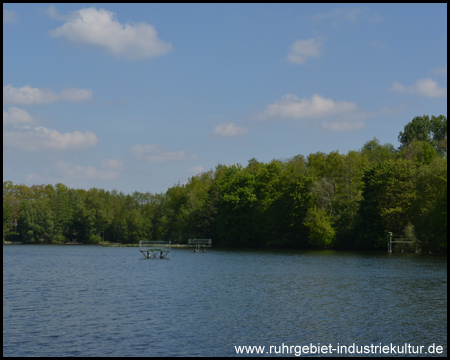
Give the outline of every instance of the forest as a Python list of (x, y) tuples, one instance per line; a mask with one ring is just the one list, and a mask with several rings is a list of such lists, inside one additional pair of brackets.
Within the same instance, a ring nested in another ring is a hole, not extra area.
[(102, 242), (132, 244), (144, 239), (170, 240), (174, 243), (187, 243), (188, 238), (212, 238), (214, 246), (250, 248), (318, 248), (360, 250), (386, 250), (386, 236), (388, 232), (417, 239), (423, 252), (447, 253), (447, 117), (422, 115), (411, 120), (398, 135), (399, 147), (381, 143), (375, 138), (366, 142), (361, 149), (342, 154), (335, 150), (327, 154), (319, 152), (306, 156), (298, 155), (286, 160), (275, 160), (265, 163), (250, 158), (247, 165), (217, 165), (216, 168), (192, 177), (184, 184), (179, 183), (158, 194), (135, 192), (131, 194), (94, 188), (88, 189), (71, 189), (63, 184), (26, 186), (3, 181), (3, 241), (21, 242), (25, 244), (63, 244), (73, 242), (88, 244), (98, 244)]

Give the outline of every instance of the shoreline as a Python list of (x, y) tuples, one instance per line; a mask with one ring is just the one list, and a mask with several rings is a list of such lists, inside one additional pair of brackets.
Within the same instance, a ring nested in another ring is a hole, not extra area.
[[(25, 244), (21, 242), (13, 242), (7, 241), (2, 244), (5, 245), (63, 245), (61, 246), (68, 245), (79, 245), (92, 246), (113, 247), (139, 247), (139, 244), (132, 244), (110, 243), (88, 244), (80, 243), (72, 243), (72, 242), (57, 244), (51, 243), (53, 244), (43, 244), (39, 243), (33, 244)], [(172, 244), (171, 247), (174, 248), (190, 248), (191, 246), (187, 244)]]
[[(113, 247), (135, 247), (139, 248), (139, 244), (132, 244), (110, 243), (89, 244), (79, 243), (75, 243), (51, 244), (25, 244), (21, 242), (4, 242), (3, 245), (62, 245), (60, 246), (69, 245), (81, 245), (90, 246)], [(329, 250), (334, 251), (347, 251), (352, 252), (375, 253), (384, 253), (386, 250), (359, 250), (357, 251), (345, 249), (314, 249), (276, 248), (231, 248), (237, 250), (266, 250), (270, 251), (283, 250), (290, 250), (299, 251), (306, 250), (321, 251), (321, 250), (325, 251)], [(426, 253), (416, 253), (413, 251), (409, 252), (407, 251), (402, 252), (400, 251), (395, 251), (394, 254), (402, 254), (406, 255), (410, 254), (423, 255), (431, 255), (446, 256), (449, 254), (445, 253), (432, 252)], [(192, 246), (188, 244), (172, 244), (170, 248), (192, 248)], [(217, 247), (214, 249), (231, 249), (227, 248)]]

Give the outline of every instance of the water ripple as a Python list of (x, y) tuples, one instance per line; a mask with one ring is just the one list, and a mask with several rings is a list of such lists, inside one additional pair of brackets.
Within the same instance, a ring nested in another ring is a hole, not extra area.
[(447, 258), (420, 256), (390, 256), (386, 254), (360, 254), (340, 252), (235, 251), (213, 250), (205, 254), (175, 249), (166, 260), (142, 258), (135, 248), (117, 248), (54, 246), (3, 246), (3, 356), (234, 356), (234, 345), (302, 345), (311, 343), (370, 344), (388, 343), (424, 345), (435, 343), (447, 347)]

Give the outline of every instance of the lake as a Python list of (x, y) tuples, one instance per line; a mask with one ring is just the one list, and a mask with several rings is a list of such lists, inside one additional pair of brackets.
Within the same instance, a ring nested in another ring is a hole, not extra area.
[(236, 356), (236, 346), (265, 346), (263, 355), (295, 355), (287, 352), (310, 344), (331, 346), (333, 350), (340, 346), (405, 346), (443, 346), (442, 356), (447, 355), (447, 257), (426, 255), (347, 252), (330, 251), (230, 250), (209, 249), (207, 253), (195, 253), (188, 249), (172, 249), (167, 259), (145, 259), (136, 248), (88, 246), (6, 245), (3, 249), (3, 356)]

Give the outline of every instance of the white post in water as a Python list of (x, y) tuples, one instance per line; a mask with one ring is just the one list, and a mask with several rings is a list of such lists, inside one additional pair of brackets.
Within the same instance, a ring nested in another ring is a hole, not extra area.
[(392, 253), (392, 232), (388, 232), (389, 241), (388, 244), (388, 253)]

